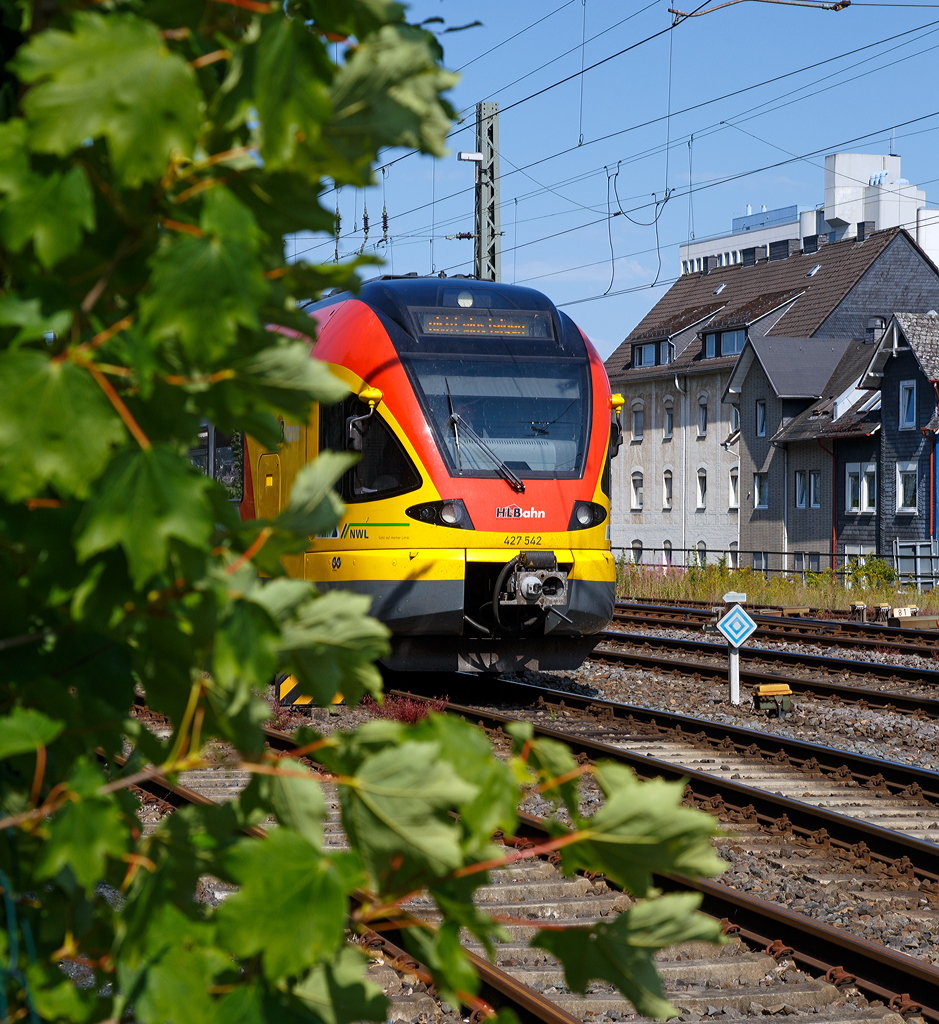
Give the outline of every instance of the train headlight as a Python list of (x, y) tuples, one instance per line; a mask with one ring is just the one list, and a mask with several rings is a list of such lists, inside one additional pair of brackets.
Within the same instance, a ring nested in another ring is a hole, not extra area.
[(576, 501), (574, 505), (567, 530), (578, 530), (598, 526), (607, 519), (607, 511), (603, 506), (595, 502)]
[(463, 506), (454, 502), (445, 502), (440, 509), (440, 517), (445, 525), (451, 526), (455, 526), (459, 524), (463, 517)]
[(407, 516), (420, 522), (430, 525), (469, 530), (474, 530), (474, 525), (462, 499), (455, 498), (423, 503), (409, 507), (405, 512)]

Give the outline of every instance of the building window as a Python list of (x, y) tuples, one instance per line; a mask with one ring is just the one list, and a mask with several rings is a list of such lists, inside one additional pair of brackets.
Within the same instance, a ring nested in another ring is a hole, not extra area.
[(663, 541), (663, 564), (666, 566), (672, 566), (672, 543), (668, 540)]
[(817, 471), (812, 471), (809, 475), (809, 496), (810, 508), (821, 508), (821, 474)]
[(767, 568), (767, 552), (752, 552), (752, 568), (756, 571), (765, 571)]
[(670, 363), (674, 357), (674, 347), (672, 343), (668, 341), (663, 341), (659, 343), (659, 364), (664, 365)]
[(739, 507), (739, 472), (738, 468), (732, 468), (729, 473), (729, 507), (734, 509)]
[(872, 463), (866, 464), (852, 463), (845, 466), (845, 511), (854, 513), (867, 512), (875, 512), (877, 505), (877, 492), (876, 465)]
[(766, 400), (756, 400), (756, 436), (762, 437), (766, 436)]
[(689, 273), (688, 262), (689, 261), (682, 261), (682, 270), (683, 274), (687, 274)]
[(716, 354), (717, 334), (707, 334), (705, 337), (705, 358), (714, 358)]
[(702, 540), (697, 543), (696, 548), (696, 554), (699, 567), (706, 565), (707, 555), (707, 550), (706, 543)]
[(632, 499), (631, 508), (635, 511), (641, 511), (643, 507), (643, 474), (638, 471), (632, 474), (631, 483), (632, 481)]
[(634, 564), (642, 564), (643, 546), (641, 540), (636, 539), (632, 541), (631, 546), (632, 556)]
[(904, 381), (900, 383), (899, 394), (899, 429), (911, 429), (916, 427), (916, 381)]
[(644, 412), (642, 408), (633, 410), (632, 441), (640, 441), (643, 439), (644, 425)]
[(725, 265), (729, 265), (731, 261), (731, 255), (729, 252), (725, 252), (727, 253), (724, 253), (724, 261)]
[(917, 513), (917, 466), (915, 462), (897, 464), (897, 513)]
[(816, 573), (820, 571), (820, 553), (810, 553), (808, 557), (809, 563), (809, 571), (816, 572)]
[(807, 493), (806, 492), (806, 471), (795, 471), (795, 506), (802, 509), (806, 508)]
[(754, 476), (754, 507), (760, 509), (768, 508), (769, 489), (767, 473), (756, 473)]
[(861, 507), (860, 482), (860, 472), (858, 464), (850, 464), (846, 466), (846, 485), (845, 510), (848, 512), (859, 512)]
[(633, 368), (640, 367), (654, 366), (656, 362), (656, 343), (638, 345), (634, 346), (633, 353)]
[(731, 431), (734, 432), (739, 431), (740, 424), (739, 407), (732, 403), (730, 407), (731, 411), (730, 417)]
[(703, 437), (706, 435), (708, 422), (707, 401), (706, 397), (699, 398), (699, 409), (698, 436)]
[(666, 470), (663, 474), (663, 508), (670, 511), (672, 507), (672, 489), (673, 479), (671, 470)]
[(705, 469), (699, 469), (697, 473), (697, 508), (702, 509), (706, 508), (707, 500), (707, 473)]
[(696, 268), (698, 272), (701, 272), (702, 268), (702, 260), (701, 258), (697, 258), (696, 263)]
[(877, 478), (876, 465), (872, 464), (868, 464), (863, 468), (862, 491), (862, 510), (866, 512), (872, 512), (876, 511), (877, 505)]
[(739, 555), (738, 544), (735, 540), (730, 543), (729, 558), (731, 568), (736, 570), (739, 566)]
[(745, 330), (738, 330), (734, 331), (722, 332), (720, 339), (720, 351), (722, 356), (738, 354), (742, 351), (746, 340), (746, 334)]
[(664, 412), (664, 425), (663, 440), (669, 440), (673, 437), (674, 419), (674, 415), (672, 405), (666, 405)]
[(804, 553), (794, 553), (793, 558), (793, 567), (795, 572), (803, 572), (804, 568), (805, 558)]

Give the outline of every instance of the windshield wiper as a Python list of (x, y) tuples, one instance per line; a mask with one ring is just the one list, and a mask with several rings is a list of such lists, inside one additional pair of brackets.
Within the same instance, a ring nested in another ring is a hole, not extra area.
[(496, 466), (500, 474), (516, 493), (524, 493), (526, 488), (524, 483), (508, 466), (485, 442), (457, 412), (451, 412), (449, 422), (453, 425), (455, 436), (459, 436), (457, 429), (458, 426), (465, 430), (468, 437), (478, 445), (490, 458)]

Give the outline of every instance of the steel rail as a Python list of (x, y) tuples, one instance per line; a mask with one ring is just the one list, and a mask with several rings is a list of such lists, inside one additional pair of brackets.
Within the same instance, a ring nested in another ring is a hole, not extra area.
[[(890, 647), (900, 653), (931, 657), (939, 651), (938, 643), (928, 644), (913, 642), (897, 637), (865, 637), (852, 634), (839, 634), (831, 629), (815, 630), (774, 623), (767, 625), (763, 616), (751, 615), (758, 627), (751, 636), (757, 641), (786, 642), (808, 644), (832, 648), (858, 648), (874, 650)], [(701, 624), (713, 620), (712, 616), (690, 620), (633, 612), (614, 612), (614, 620), (626, 624), (647, 626), (657, 628), (693, 630), (701, 628)], [(801, 624), (803, 620), (792, 620)]]
[[(909, 627), (889, 626), (883, 623), (863, 623), (848, 619), (826, 619), (809, 616), (787, 616), (783, 614), (770, 614), (749, 607), (750, 616), (766, 631), (767, 636), (774, 634), (791, 635), (796, 638), (818, 636), (820, 640), (828, 637), (845, 645), (852, 643), (856, 645), (899, 645), (910, 649), (918, 647), (929, 654), (939, 649), (939, 630)], [(697, 607), (667, 606), (626, 602), (616, 602), (614, 615), (625, 618), (659, 618), (666, 624), (674, 625), (679, 616), (700, 621), (711, 619), (716, 605)]]
[[(835, 683), (801, 678), (797, 676), (757, 671), (743, 666), (740, 671), (740, 681), (751, 685), (785, 683), (794, 691), (808, 696), (857, 703), (864, 702), (869, 706), (939, 719), (939, 698), (912, 695), (842, 683)], [(626, 648), (598, 645), (588, 658), (592, 661), (625, 663), (651, 669), (726, 680), (727, 664), (692, 661), (685, 657), (670, 657), (660, 654), (651, 654)], [(629, 643), (646, 644), (642, 634), (628, 634), (629, 640), (624, 642), (618, 634), (604, 634), (619, 644)], [(740, 655), (743, 662), (765, 660), (743, 648)], [(717, 644), (708, 644), (716, 656), (726, 655), (726, 646)], [(653, 645), (670, 649), (675, 646), (675, 641), (662, 639)], [(700, 650), (703, 645), (691, 640), (685, 650)], [(795, 663), (804, 666), (805, 662), (794, 655)], [(921, 683), (930, 682), (921, 675), (915, 681)], [(939, 677), (935, 682), (939, 688)]]
[[(514, 1010), (522, 1024), (582, 1024), (581, 1020), (568, 1013), (539, 992), (521, 983), (509, 974), (469, 950), (463, 949), (480, 979), (480, 997), (495, 1008), (508, 1007)], [(215, 802), (189, 788), (171, 782), (161, 774), (135, 783), (137, 787), (166, 802), (177, 809), (188, 804), (203, 806), (217, 806)], [(405, 966), (401, 969), (407, 972), (413, 967), (413, 972), (432, 982), (429, 968), (414, 960), (401, 946), (404, 937), (398, 931), (389, 930), (382, 933), (369, 932), (366, 943), (371, 947), (380, 947), (389, 959)], [(297, 742), (285, 732), (262, 727), (268, 745), (281, 752), (296, 750)], [(374, 901), (374, 896), (362, 890), (356, 890), (350, 900), (356, 905)], [(266, 838), (265, 830), (257, 826), (244, 826), (241, 831), (254, 838)], [(113, 762), (122, 768), (126, 763), (125, 759), (115, 755)]]
[[(900, 1012), (904, 995), (919, 1004), (918, 1010), (929, 1020), (939, 1023), (939, 969), (925, 962), (794, 912), (779, 905), (739, 891), (715, 881), (679, 875), (655, 873), (655, 881), (664, 892), (695, 891), (703, 895), (701, 910), (722, 921), (726, 930), (758, 948), (781, 955), (782, 951), (802, 967), (830, 979), (835, 984), (851, 981), (870, 998), (881, 999)], [(520, 812), (519, 838), (542, 842), (549, 835), (541, 819)], [(605, 879), (610, 888), (620, 889), (615, 882)], [(845, 963), (850, 964), (850, 973), (845, 975)], [(831, 956), (833, 950), (840, 954), (834, 961)], [(913, 1009), (907, 1001), (905, 1012)]]
[[(804, 838), (824, 839), (844, 851), (867, 848), (879, 863), (893, 864), (905, 858), (912, 862), (917, 875), (933, 883), (939, 882), (939, 846), (865, 821), (707, 773), (687, 766), (675, 766), (667, 761), (600, 741), (535, 724), (537, 734), (563, 742), (575, 752), (591, 760), (608, 759), (629, 765), (644, 779), (659, 777), (686, 783), (698, 799), (731, 808), (744, 819), (779, 828), (782, 821), (794, 834)], [(494, 730), (519, 719), (515, 716), (477, 707), (460, 705), (450, 701), (447, 710)], [(779, 738), (747, 730), (754, 743), (760, 740), (774, 741)], [(834, 753), (831, 749), (804, 744), (825, 756)], [(704, 727), (711, 723), (679, 716), (695, 726)], [(867, 758), (877, 768), (890, 768), (889, 763)], [(661, 713), (648, 713), (654, 717), (665, 718)], [(556, 694), (566, 701), (568, 694)], [(647, 709), (627, 709), (633, 713)]]
[[(883, 679), (897, 679), (914, 683), (935, 685), (939, 688), (939, 670), (869, 661), (763, 648), (742, 647), (741, 652), (741, 662), (751, 662), (760, 661), (823, 669), (832, 672), (849, 672), (853, 675), (868, 675)], [(725, 656), (727, 649), (726, 644), (705, 640), (667, 637), (613, 630), (607, 630), (596, 635), (598, 642), (640, 644), (661, 648)]]

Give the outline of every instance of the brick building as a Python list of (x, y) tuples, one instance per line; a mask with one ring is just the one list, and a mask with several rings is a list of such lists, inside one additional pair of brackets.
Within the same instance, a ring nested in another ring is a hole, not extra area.
[[(798, 249), (790, 242), (773, 244), (766, 259), (747, 249), (741, 263), (720, 267), (717, 260), (704, 259), (702, 272), (682, 275), (605, 363), (612, 385), (624, 395), (624, 445), (613, 465), (612, 545), (630, 549), (645, 562), (681, 564), (696, 554), (726, 552), (733, 563), (739, 551), (786, 551), (787, 504), (772, 510), (753, 509), (753, 476), (742, 467), (743, 458), (756, 459), (756, 446), (745, 456), (741, 446), (741, 431), (753, 435), (756, 412), (728, 391), (731, 375), (748, 340), (772, 339), (781, 346), (781, 361), (799, 358), (794, 345), (816, 338), (840, 339), (808, 393), (792, 399), (767, 389), (767, 449), (774, 435), (819, 401), (833, 399), (827, 388), (852, 339), (863, 342), (869, 329), (878, 334), (897, 308), (922, 312), (939, 307), (939, 273), (905, 230), (895, 228), (841, 241)], [(772, 461), (771, 496), (796, 486), (784, 466)], [(822, 474), (818, 484), (831, 490), (835, 468), (819, 450), (819, 468), (803, 470)], [(798, 544), (813, 550), (815, 522), (801, 524)], [(829, 524), (839, 496), (830, 494), (818, 508)], [(762, 533), (742, 536), (741, 516)], [(827, 543), (819, 551), (831, 551), (831, 534), (826, 532)]]

